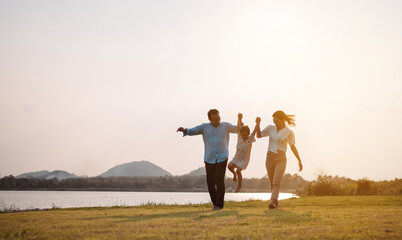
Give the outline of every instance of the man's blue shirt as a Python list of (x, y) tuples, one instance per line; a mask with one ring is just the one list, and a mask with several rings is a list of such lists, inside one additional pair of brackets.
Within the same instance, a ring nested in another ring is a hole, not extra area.
[(221, 122), (219, 126), (217, 127), (212, 126), (210, 123), (205, 123), (193, 128), (187, 130), (184, 136), (189, 135), (189, 136), (198, 135), (202, 134), (203, 138), (205, 151), (204, 154), (204, 161), (207, 163), (213, 164), (222, 162), (228, 159), (228, 151), (229, 137), (229, 133), (237, 133), (237, 126), (231, 124), (226, 122)]

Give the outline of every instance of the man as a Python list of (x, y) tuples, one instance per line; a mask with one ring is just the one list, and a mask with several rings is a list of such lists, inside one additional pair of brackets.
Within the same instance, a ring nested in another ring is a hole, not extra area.
[(224, 181), (228, 157), (228, 153), (229, 133), (237, 133), (237, 128), (238, 127), (226, 122), (220, 122), (220, 118), (219, 111), (215, 109), (208, 110), (208, 118), (211, 123), (205, 123), (193, 128), (188, 129), (181, 127), (176, 130), (183, 132), (183, 136), (187, 136), (202, 135), (205, 147), (204, 160), (205, 164), (208, 189), (213, 206), (213, 210), (221, 210), (224, 205), (225, 184)]

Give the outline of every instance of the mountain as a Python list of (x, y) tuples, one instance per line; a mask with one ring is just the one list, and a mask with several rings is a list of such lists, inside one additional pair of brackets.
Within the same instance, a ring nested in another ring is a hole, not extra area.
[(54, 171), (49, 173), (41, 177), (42, 178), (48, 179), (57, 178), (59, 180), (61, 180), (71, 178), (77, 178), (79, 177), (74, 174), (71, 174), (65, 171), (57, 170)]
[(74, 174), (71, 174), (65, 171), (57, 170), (50, 172), (46, 170), (42, 171), (25, 173), (17, 176), (15, 177), (17, 178), (38, 178), (49, 179), (56, 178), (59, 180), (61, 180), (71, 178), (77, 178), (79, 177)]
[(49, 171), (45, 170), (41, 171), (31, 172), (21, 174), (15, 177), (18, 178), (36, 178), (47, 174), (50, 173)]
[(128, 177), (139, 176), (147, 176), (151, 177), (156, 176), (171, 176), (172, 174), (158, 166), (148, 161), (134, 161), (134, 162), (118, 165), (108, 170), (104, 173), (98, 176), (103, 177), (117, 177), (124, 176)]
[(191, 173), (189, 173), (182, 176), (199, 176), (206, 175), (206, 172), (205, 167), (201, 167), (197, 169), (190, 172)]

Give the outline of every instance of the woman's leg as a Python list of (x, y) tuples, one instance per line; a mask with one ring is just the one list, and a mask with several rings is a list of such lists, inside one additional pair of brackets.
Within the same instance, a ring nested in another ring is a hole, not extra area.
[(270, 184), (270, 187), (272, 193), (273, 183), (273, 179), (274, 175), (275, 167), (273, 156), (274, 153), (267, 152), (266, 163), (266, 168)]
[(282, 154), (278, 160), (277, 165), (276, 163), (274, 173), (272, 187), (272, 192), (271, 199), (274, 199), (275, 201), (275, 205), (277, 206), (280, 188), (280, 186), (281, 180), (286, 168), (286, 155), (284, 154)]
[(266, 163), (266, 167), (269, 180), (270, 184), (271, 193), (271, 197), (269, 207), (270, 209), (275, 208), (275, 200), (273, 197), (273, 184), (275, 172), (275, 158), (276, 154), (271, 152), (268, 152), (267, 154)]
[(236, 170), (236, 172), (238, 179), (238, 185), (236, 190), (235, 191), (236, 193), (240, 191), (241, 190), (242, 182), (242, 175), (241, 173), (242, 169), (238, 167)]
[(233, 177), (233, 181), (235, 182), (237, 181), (237, 177), (234, 167), (235, 169), (235, 166), (231, 161), (228, 165), (228, 170), (229, 168), (230, 172), (232, 172), (234, 176)]

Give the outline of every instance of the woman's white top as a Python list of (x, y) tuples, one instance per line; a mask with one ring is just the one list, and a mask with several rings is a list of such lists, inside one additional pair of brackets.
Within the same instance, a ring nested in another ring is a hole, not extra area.
[(269, 136), (269, 140), (268, 151), (270, 151), (274, 153), (277, 153), (277, 149), (281, 151), (286, 152), (287, 148), (287, 144), (288, 142), (290, 146), (295, 144), (295, 136), (292, 130), (291, 130), (287, 127), (282, 128), (278, 133), (275, 125), (269, 125), (261, 131), (261, 133), (262, 137), (266, 137)]
[(236, 152), (231, 162), (232, 162), (237, 166), (244, 170), (245, 169), (246, 169), (249, 162), (250, 158), (252, 143), (256, 141), (255, 138), (255, 134), (251, 134), (247, 140), (243, 140), (240, 133), (238, 133), (238, 138), (236, 148)]

